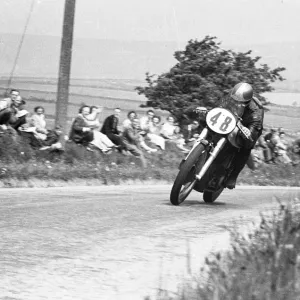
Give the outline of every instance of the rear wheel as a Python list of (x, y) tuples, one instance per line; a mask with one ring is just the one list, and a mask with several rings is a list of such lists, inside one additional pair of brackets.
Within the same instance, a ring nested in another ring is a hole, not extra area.
[(205, 147), (200, 143), (189, 155), (183, 163), (180, 168), (180, 170), (174, 182), (171, 192), (170, 196), (170, 200), (173, 205), (178, 205), (182, 203), (188, 196), (191, 192), (196, 182), (195, 176), (200, 170), (203, 166), (205, 162), (207, 154)]
[(218, 190), (219, 191), (214, 192), (204, 191), (203, 196), (203, 198), (204, 202), (209, 203), (213, 203), (220, 195), (224, 189), (224, 187), (223, 187)]

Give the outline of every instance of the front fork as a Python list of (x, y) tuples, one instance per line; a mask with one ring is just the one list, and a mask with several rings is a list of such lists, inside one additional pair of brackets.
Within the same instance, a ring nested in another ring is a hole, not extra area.
[(190, 150), (188, 154), (184, 160), (186, 160), (192, 152), (202, 141), (206, 139), (208, 132), (208, 128), (204, 128), (200, 134), (197, 140), (193, 145), (192, 149)]
[(196, 175), (196, 179), (199, 180), (203, 177), (206, 172), (216, 157), (222, 149), (224, 146), (226, 142), (226, 138), (224, 137), (223, 136), (217, 143), (212, 152), (211, 152), (209, 157), (201, 169), (199, 173), (199, 174)]

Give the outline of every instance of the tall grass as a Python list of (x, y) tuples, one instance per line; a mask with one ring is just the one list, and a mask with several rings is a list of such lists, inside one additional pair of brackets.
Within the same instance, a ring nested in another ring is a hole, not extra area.
[(262, 216), (260, 223), (256, 230), (245, 235), (235, 231), (231, 231), (232, 237), (231, 250), (225, 253), (219, 252), (211, 255), (205, 260), (205, 264), (201, 270), (200, 279), (196, 284), (188, 283), (178, 293), (177, 297), (171, 297), (166, 293), (157, 297), (160, 300), (169, 300), (173, 299), (180, 300), (249, 300), (293, 300), (300, 299), (300, 218), (299, 199), (297, 199), (291, 204), (286, 206), (281, 204), (279, 210), (271, 215)]
[[(175, 145), (167, 143), (166, 150), (151, 154), (145, 153), (147, 164), (147, 168), (143, 168), (140, 160), (133, 156), (125, 156), (115, 152), (109, 155), (104, 155), (97, 151), (93, 152), (87, 151), (84, 147), (71, 143), (66, 143), (66, 151), (62, 153), (53, 153), (32, 150), (26, 141), (19, 138), (19, 136), (7, 135), (0, 135), (0, 187), (24, 186), (24, 181), (30, 181), (29, 186), (50, 186), (58, 184), (61, 185), (66, 185), (80, 179), (81, 184), (118, 184), (130, 181), (148, 182), (159, 181), (172, 183), (178, 172), (178, 165), (185, 156)], [(255, 185), (271, 185), (300, 186), (300, 166), (295, 167), (279, 165), (265, 165), (260, 167), (254, 172), (245, 167), (238, 179), (238, 184)]]
[(77, 145), (73, 143), (66, 143), (66, 148), (64, 153), (57, 152), (33, 151), (26, 142), (18, 137), (13, 137), (6, 135), (0, 136), (0, 186), (5, 187), (20, 186), (24, 186), (24, 181), (33, 182), (37, 185), (45, 186), (45, 182), (48, 182), (48, 186), (55, 185), (55, 180), (61, 185), (65, 185), (79, 179), (81, 183), (89, 185), (91, 181), (95, 184), (120, 184), (126, 181), (156, 181), (171, 182), (176, 175), (177, 171), (177, 166), (184, 156), (174, 145), (167, 145), (167, 151), (153, 154), (144, 153), (147, 161), (147, 168), (143, 168), (141, 160), (131, 155), (125, 156), (115, 151), (109, 155), (104, 155), (96, 150), (93, 152), (87, 151), (85, 147)]

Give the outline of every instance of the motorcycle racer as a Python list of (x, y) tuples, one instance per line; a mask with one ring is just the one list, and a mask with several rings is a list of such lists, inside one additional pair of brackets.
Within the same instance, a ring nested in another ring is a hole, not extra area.
[[(235, 142), (239, 147), (234, 159), (233, 162), (232, 170), (225, 184), (227, 188), (231, 189), (235, 188), (236, 183), (238, 176), (244, 167), (251, 154), (251, 151), (254, 147), (256, 142), (262, 133), (263, 128), (264, 112), (263, 106), (257, 98), (253, 97), (253, 89), (251, 85), (247, 83), (243, 82), (236, 84), (227, 97), (223, 102), (229, 103), (236, 107), (236, 109), (240, 111), (241, 123), (240, 130), (234, 133)], [(205, 114), (208, 110), (204, 107), (197, 107), (195, 111), (200, 114)]]

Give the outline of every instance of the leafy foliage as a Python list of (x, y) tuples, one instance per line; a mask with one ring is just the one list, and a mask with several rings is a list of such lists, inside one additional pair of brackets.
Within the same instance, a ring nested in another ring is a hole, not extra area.
[(202, 41), (194, 40), (189, 41), (184, 51), (176, 51), (174, 55), (177, 62), (169, 71), (158, 76), (146, 74), (147, 87), (140, 86), (136, 88), (139, 94), (144, 94), (147, 98), (146, 107), (151, 107), (169, 111), (180, 121), (182, 120), (182, 112), (194, 105), (215, 106), (219, 100), (223, 98), (234, 85), (240, 82), (246, 82), (252, 85), (255, 91), (255, 96), (266, 105), (266, 100), (261, 94), (265, 92), (269, 92), (273, 90), (271, 83), (277, 80), (283, 81), (285, 79), (279, 74), (286, 69), (281, 67), (272, 69), (266, 64), (259, 64), (261, 57), (251, 57), (251, 51), (243, 53), (230, 50), (225, 50), (220, 47), (220, 43), (216, 41), (216, 37), (206, 36)]

